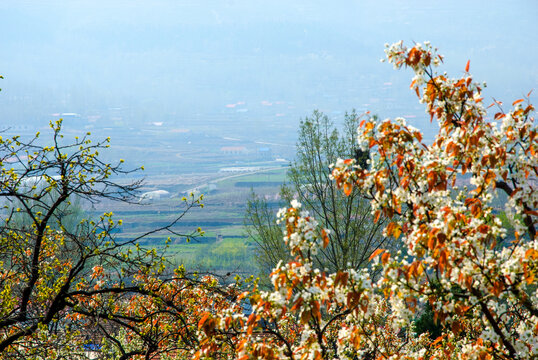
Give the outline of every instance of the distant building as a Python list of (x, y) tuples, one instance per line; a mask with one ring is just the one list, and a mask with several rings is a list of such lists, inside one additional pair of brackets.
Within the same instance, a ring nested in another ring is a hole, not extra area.
[(240, 155), (245, 154), (247, 153), (247, 149), (243, 146), (224, 146), (226, 147), (221, 147), (220, 152), (225, 154), (234, 155)]
[(272, 152), (271, 148), (267, 147), (261, 147), (257, 149), (257, 151), (258, 157), (264, 160), (268, 160), (272, 159)]
[(219, 169), (219, 172), (227, 172), (234, 173), (247, 172), (258, 171), (263, 169), (262, 167), (258, 167), (248, 166), (246, 167), (226, 167)]
[(141, 203), (148, 203), (156, 200), (160, 200), (162, 198), (168, 198), (170, 197), (170, 193), (168, 191), (164, 190), (154, 190), (156, 191), (151, 191), (144, 193), (140, 196), (139, 201)]

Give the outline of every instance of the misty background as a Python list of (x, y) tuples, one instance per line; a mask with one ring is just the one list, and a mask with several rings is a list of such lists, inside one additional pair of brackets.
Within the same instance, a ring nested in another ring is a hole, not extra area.
[(2, 125), (29, 124), (40, 126), (47, 123), (53, 113), (76, 113), (85, 116), (120, 108), (127, 112), (122, 117), (124, 126), (139, 126), (147, 123), (163, 121), (180, 125), (225, 115), (215, 130), (230, 135), (236, 133), (232, 115), (248, 113), (248, 121), (260, 129), (270, 126), (262, 117), (269, 113), (289, 126), (278, 130), (292, 132), (300, 118), (317, 108), (335, 116), (349, 109), (369, 110), (383, 117), (408, 114), (423, 116), (423, 110), (414, 111), (417, 103), (407, 86), (411, 76), (409, 71), (396, 72), (378, 60), (383, 57), (383, 44), (403, 40), (408, 44), (430, 40), (446, 57), (445, 69), (454, 77), (461, 74), (467, 60), (471, 58), (471, 70), (477, 81), (487, 81), (486, 99), (492, 96), (509, 103), (537, 86), (538, 81), (537, 48), (538, 40), (537, 29), (538, 5), (537, 1), (395, 1), (253, 1), (249, 0), (195, 1), (171, 0), (141, 1), (15, 1), (0, 1), (0, 72), (5, 78), (0, 84), (0, 120)]
[[(116, 236), (133, 238), (172, 221), (181, 211), (182, 196), (205, 194), (204, 209), (194, 209), (178, 224), (179, 232), (188, 233), (200, 225), (207, 234), (196, 242), (187, 244), (185, 237), (175, 236), (170, 251), (175, 262), (225, 273), (241, 270), (254, 274), (256, 246), (245, 234), (244, 210), (252, 189), (274, 209), (282, 205), (278, 189), (294, 156), (299, 122), (316, 109), (324, 112), (338, 127), (347, 111), (370, 112), (382, 118), (402, 116), (425, 133), (425, 139), (430, 142), (437, 129), (409, 87), (412, 76), (410, 69), (397, 71), (379, 59), (384, 58), (384, 44), (404, 40), (407, 45), (428, 40), (445, 56), (445, 62), (438, 70), (456, 78), (462, 75), (468, 59), (475, 80), (489, 84), (483, 93), (486, 105), (495, 97), (507, 106), (538, 86), (537, 43), (538, 1), (458, 1), (360, 0), (353, 1), (153, 0), (95, 0), (91, 1), (69, 0), (30, 1), (0, 0), (0, 76), (0, 136), (20, 135), (27, 140), (40, 130), (42, 142), (50, 142), (47, 131), (49, 121), (63, 118), (65, 142), (90, 131), (94, 140), (111, 137), (111, 148), (99, 155), (102, 161), (116, 162), (123, 157), (128, 168), (146, 167), (123, 181), (145, 178), (137, 206), (106, 202), (83, 207), (88, 217), (112, 211), (125, 222)], [(143, 239), (154, 247), (162, 245), (167, 236), (157, 233)], [(537, 91), (531, 93), (530, 101), (538, 104)]]
[[(28, 1), (2, 0), (0, 4), (0, 74), (5, 77), (0, 83), (0, 129), (6, 135), (32, 136), (37, 131), (46, 131), (50, 120), (64, 119), (64, 131), (75, 135), (90, 131), (95, 139), (112, 138), (112, 151), (104, 155), (107, 161), (125, 157), (129, 166), (146, 166), (145, 176), (180, 174), (206, 175), (209, 180), (218, 172), (231, 166), (280, 166), (293, 159), (299, 121), (316, 109), (324, 112), (337, 124), (343, 120), (345, 111), (370, 112), (382, 118), (402, 116), (425, 133), (426, 141), (431, 140), (437, 128), (409, 88), (412, 71), (394, 71), (389, 64), (379, 62), (384, 56), (384, 44), (403, 40), (408, 44), (430, 40), (446, 58), (441, 70), (456, 78), (462, 74), (467, 60), (471, 59), (471, 71), (477, 81), (487, 81), (484, 97), (487, 104), (494, 97), (508, 105), (537, 87), (538, 1), (438, 1), (374, 0), (340, 1), (164, 0), (142, 1), (138, 0), (94, 1), (68, 0)], [(186, 188), (197, 180), (182, 180)], [(530, 100), (537, 103), (537, 92), (532, 92)]]

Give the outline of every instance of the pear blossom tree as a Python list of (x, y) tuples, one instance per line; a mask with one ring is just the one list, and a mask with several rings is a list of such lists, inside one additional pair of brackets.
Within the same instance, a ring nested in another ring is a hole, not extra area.
[[(360, 124), (358, 140), (361, 146), (372, 151), (369, 169), (363, 169), (351, 160), (339, 160), (332, 174), (344, 193), (357, 186), (368, 190), (376, 218), (382, 214), (392, 219), (385, 228), (385, 234), (403, 238), (407, 252), (396, 258), (380, 251), (384, 275), (377, 286), (390, 288), (388, 294), (394, 314), (405, 322), (410, 322), (415, 302), (431, 304), (436, 318), (444, 327), (445, 331), (438, 341), (449, 355), (456, 354), (464, 358), (483, 358), (524, 359), (538, 357), (538, 295), (536, 274), (538, 267), (538, 240), (536, 236), (538, 156), (537, 129), (534, 123), (534, 107), (523, 99), (515, 100), (510, 111), (504, 111), (500, 102), (496, 101), (490, 106), (498, 110), (488, 120), (479, 84), (473, 81), (467, 62), (464, 77), (454, 79), (434, 71), (443, 59), (429, 43), (408, 48), (401, 42), (386, 48), (387, 59), (396, 68), (409, 67), (415, 73), (411, 85), (428, 113), (439, 125), (439, 132), (431, 144), (423, 143), (421, 132), (410, 126), (401, 118), (375, 123), (369, 120)], [(504, 210), (515, 230), (515, 238), (509, 240), (492, 202), (500, 191), (508, 197)]]
[[(415, 73), (411, 85), (428, 113), (439, 125), (439, 131), (432, 143), (424, 143), (422, 133), (400, 118), (378, 122), (371, 119), (360, 122), (357, 139), (363, 150), (371, 152), (368, 169), (356, 164), (354, 159), (341, 159), (334, 165), (332, 174), (337, 185), (347, 195), (357, 186), (370, 198), (374, 218), (387, 217), (384, 235), (402, 239), (404, 250), (394, 255), (380, 248), (371, 255), (372, 266), (381, 269), (380, 279), (371, 279), (366, 271), (351, 269), (331, 273), (315, 268), (311, 259), (330, 241), (327, 233), (295, 200), (278, 214), (285, 229), (284, 240), (295, 260), (279, 265), (271, 273), (272, 291), (255, 290), (245, 295), (253, 305), (249, 318), (209, 313), (199, 323), (199, 337), (208, 341), (216, 334), (236, 329), (235, 357), (239, 359), (448, 359), (535, 359), (538, 355), (538, 241), (535, 230), (537, 211), (536, 178), (538, 174), (536, 127), (534, 123), (534, 107), (523, 99), (514, 101), (509, 111), (505, 111), (497, 100), (489, 107), (484, 107), (480, 84), (473, 81), (467, 63), (463, 78), (453, 79), (434, 71), (444, 60), (428, 42), (408, 48), (400, 42), (386, 48), (387, 59), (397, 69), (408, 67)], [(442, 330), (436, 339), (414, 333), (414, 321), (428, 303)], [(507, 198), (504, 209), (514, 229), (514, 238), (509, 238), (493, 202), (503, 192)], [(207, 354), (203, 344), (195, 357), (204, 358)], [(497, 109), (491, 119), (487, 119), (487, 108)]]
[(328, 233), (307, 212), (301, 209), (302, 205), (294, 199), (289, 208), (280, 210), (278, 216), (285, 229), (284, 240), (294, 260), (286, 264), (279, 263), (271, 273), (272, 291), (252, 290), (248, 296), (252, 306), (252, 312), (248, 318), (208, 312), (198, 324), (202, 345), (195, 358), (204, 359), (210, 355), (203, 344), (213, 339), (215, 335), (233, 331), (235, 335), (235, 359), (355, 359), (359, 356), (370, 359), (387, 358), (402, 353), (418, 353), (430, 340), (426, 334), (417, 337), (399, 323), (399, 319), (389, 312), (390, 305), (371, 279), (367, 269), (354, 269), (342, 270), (329, 274), (314, 267), (314, 260), (318, 252), (329, 245)]

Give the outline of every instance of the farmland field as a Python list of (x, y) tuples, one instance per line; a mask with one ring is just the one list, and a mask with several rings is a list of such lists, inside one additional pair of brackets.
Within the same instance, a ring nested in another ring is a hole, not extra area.
[[(162, 231), (149, 235), (140, 240), (141, 245), (163, 250), (166, 240), (171, 237), (166, 253), (170, 262), (175, 265), (183, 264), (190, 270), (212, 271), (218, 273), (236, 273), (251, 274), (256, 272), (256, 265), (254, 260), (255, 250), (253, 243), (245, 235), (243, 219), (246, 202), (252, 190), (274, 204), (279, 201), (279, 185), (285, 181), (286, 167), (280, 167), (275, 169), (229, 175), (217, 174), (214, 179), (192, 187), (195, 198), (203, 193), (203, 208), (192, 208), (173, 229), (184, 237)], [(168, 184), (169, 197), (156, 199), (137, 205), (105, 202), (95, 206), (92, 210), (94, 216), (113, 209), (115, 219), (123, 219), (123, 224), (116, 235), (123, 239), (131, 239), (142, 235), (153, 229), (165, 226), (174, 220), (185, 209), (181, 198), (190, 196), (189, 189), (183, 190)], [(200, 226), (205, 235), (192, 238), (188, 236)]]

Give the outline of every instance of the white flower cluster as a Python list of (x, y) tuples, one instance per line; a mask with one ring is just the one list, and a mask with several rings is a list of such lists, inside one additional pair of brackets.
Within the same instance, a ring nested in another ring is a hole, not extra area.
[[(291, 232), (284, 230), (284, 241), (290, 249), (292, 254), (300, 253), (304, 255), (315, 256), (323, 244), (323, 240), (320, 234), (321, 231), (316, 220), (309, 215), (308, 211), (300, 211), (302, 204), (296, 200), (292, 200), (290, 208), (281, 208), (277, 214), (277, 223), (286, 224), (287, 229), (293, 228), (294, 231)], [(328, 234), (328, 229), (324, 231)]]
[[(505, 211), (519, 236), (529, 232), (525, 217), (536, 223), (536, 218), (530, 210), (535, 210), (538, 203), (536, 172), (538, 161), (536, 142), (538, 131), (526, 109), (517, 104), (514, 110), (500, 118), (502, 122), (499, 130), (495, 123), (485, 122), (486, 112), (481, 102), (480, 87), (467, 76), (462, 79), (450, 79), (444, 74), (435, 81), (439, 92), (445, 97), (441, 100), (424, 91), (421, 100), (428, 104), (428, 110), (440, 109), (436, 112), (440, 130), (432, 145), (427, 146), (414, 139), (398, 137), (401, 129), (407, 127), (403, 119), (386, 120), (373, 127), (363, 126), (358, 129), (358, 145), (365, 147), (374, 142), (378, 145), (379, 156), (372, 155), (369, 173), (361, 179), (358, 186), (377, 189), (371, 205), (374, 212), (406, 204), (409, 210), (395, 222), (407, 228), (404, 238), (408, 255), (396, 266), (392, 262), (385, 265), (384, 275), (377, 286), (388, 285), (395, 295), (391, 297), (392, 310), (400, 325), (411, 322), (412, 313), (403, 299), (416, 298), (422, 302), (429, 301), (425, 285), (429, 276), (426, 271), (402, 277), (402, 269), (409, 269), (414, 261), (420, 261), (424, 268), (437, 269), (437, 286), (444, 290), (444, 300), (435, 304), (434, 309), (446, 315), (444, 322), (449, 325), (455, 319), (452, 314), (457, 307), (465, 306), (477, 310), (485, 296), (496, 294), (486, 303), (498, 324), (514, 324), (511, 328), (501, 328), (507, 338), (512, 339), (518, 355), (524, 358), (536, 357), (537, 320), (522, 301), (538, 281), (525, 274), (538, 265), (536, 259), (525, 255), (530, 249), (538, 249), (538, 239), (529, 238), (525, 243), (518, 242), (499, 246), (495, 244), (507, 236), (507, 231), (495, 214), (496, 185), (503, 180), (512, 191), (505, 204)], [(414, 86), (421, 86), (436, 77), (426, 70), (425, 54), (435, 58), (434, 51), (420, 52), (420, 59), (413, 59), (401, 42), (386, 48), (388, 60), (398, 68), (407, 64), (415, 71)], [(499, 344), (500, 335), (487, 318), (481, 317), (480, 323), (483, 330), (482, 339)], [(333, 174), (336, 179), (345, 178), (352, 167), (339, 161)], [(454, 294), (454, 285), (470, 293), (468, 300)], [(476, 344), (468, 343), (464, 348), (470, 352), (476, 351)], [(530, 302), (537, 310), (538, 296), (532, 296)], [(461, 187), (467, 180), (473, 188), (471, 192), (465, 186)], [(405, 131), (413, 134), (414, 128)], [(419, 50), (425, 50), (420, 46), (414, 46)]]
[(442, 57), (437, 54), (437, 49), (432, 47), (431, 43), (426, 40), (423, 44), (419, 43), (414, 44), (414, 48), (420, 51), (420, 56), (416, 59), (410, 59), (407, 57), (408, 51), (407, 47), (403, 45), (403, 40), (390, 45), (385, 43), (385, 52), (388, 62), (393, 64), (394, 69), (398, 69), (405, 65), (412, 67), (416, 74), (422, 75), (423, 69), (432, 65), (436, 67), (440, 65)]
[[(329, 274), (314, 267), (313, 257), (325, 243), (321, 229), (296, 200), (278, 213), (279, 222), (285, 227), (284, 240), (297, 259), (287, 264), (279, 263), (270, 276), (275, 290), (260, 293), (259, 301), (253, 305), (254, 313), (285, 328), (295, 321), (300, 331), (286, 350), (282, 344), (274, 349), (279, 356), (291, 349), (293, 358), (314, 358), (324, 349), (334, 349), (333, 345), (327, 346), (331, 323), (334, 327), (331, 340), (338, 347), (330, 356), (346, 359), (369, 356), (374, 351), (388, 359), (413, 358), (454, 358), (477, 359), (495, 349), (499, 358), (538, 358), (538, 288), (538, 238), (532, 236), (538, 198), (536, 192), (538, 131), (530, 115), (531, 109), (516, 102), (513, 112), (494, 117), (502, 123), (488, 122), (479, 87), (467, 73), (462, 79), (451, 79), (445, 74), (437, 76), (432, 69), (442, 59), (429, 43), (417, 44), (409, 50), (400, 42), (386, 47), (387, 59), (397, 68), (408, 66), (414, 70), (413, 84), (428, 113), (437, 118), (440, 128), (432, 144), (424, 144), (420, 132), (407, 124), (403, 118), (389, 119), (376, 123), (371, 119), (358, 128), (358, 143), (362, 149), (370, 149), (369, 169), (360, 169), (353, 160), (339, 159), (334, 165), (332, 175), (338, 186), (348, 193), (356, 186), (366, 189), (371, 199), (372, 214), (385, 215), (387, 224), (383, 235), (402, 238), (404, 250), (392, 255), (382, 251), (373, 254), (373, 267), (383, 271), (375, 283), (366, 270), (349, 269)], [(443, 326), (443, 336), (438, 346), (432, 346), (427, 333), (417, 337), (412, 333), (414, 320), (424, 304), (429, 304)], [(505, 211), (514, 227), (515, 239), (508, 239), (510, 233), (500, 220), (496, 194), (499, 190), (508, 192)]]

